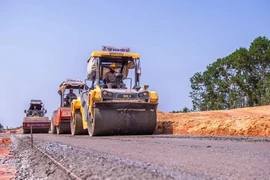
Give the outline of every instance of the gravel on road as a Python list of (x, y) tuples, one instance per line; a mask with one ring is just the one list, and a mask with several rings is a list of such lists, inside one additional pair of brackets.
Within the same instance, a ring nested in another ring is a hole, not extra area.
[[(61, 163), (75, 174), (83, 179), (184, 179), (269, 179), (270, 175), (270, 142), (268, 138), (214, 137), (168, 136), (121, 136), (99, 137), (41, 134), (34, 134), (34, 144)], [(12, 140), (18, 145), (14, 147), (18, 164), (19, 173), (23, 179), (63, 179), (70, 179), (65, 172), (55, 165), (47, 158), (39, 152), (31, 149), (28, 143), (30, 140), (29, 135), (17, 135)]]

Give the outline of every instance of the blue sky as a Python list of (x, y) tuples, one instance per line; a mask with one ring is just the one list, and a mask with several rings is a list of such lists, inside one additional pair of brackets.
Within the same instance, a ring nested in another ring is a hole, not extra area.
[(52, 111), (59, 106), (59, 97), (57, 90), (60, 83), (67, 78), (86, 79), (86, 61), (91, 52), (95, 50), (101, 50), (101, 45), (107, 45), (121, 47), (130, 47), (132, 51), (140, 53), (142, 64), (142, 84), (149, 84), (151, 89), (159, 93), (159, 110), (166, 111), (179, 110), (186, 106), (192, 108), (191, 100), (188, 96), (191, 89), (189, 80), (196, 72), (204, 71), (207, 65), (213, 62), (218, 58), (226, 56), (241, 46), (248, 47), (253, 39), (259, 36), (266, 36), (270, 38), (270, 2), (266, 0), (255, 1), (251, 0), (226, 0), (221, 1), (211, 0), (198, 1), (192, 0), (129, 0), (79, 1), (57, 0), (40, 1), (28, 0), (0, 0), (0, 80), (1, 84), (0, 93), (1, 100), (0, 107), (1, 111), (0, 122), (5, 126), (13, 127), (21, 125), (22, 120), (25, 115), (23, 111), (28, 108), (28, 103), (30, 99), (34, 98), (43, 100), (48, 111), (47, 116), (51, 116)]

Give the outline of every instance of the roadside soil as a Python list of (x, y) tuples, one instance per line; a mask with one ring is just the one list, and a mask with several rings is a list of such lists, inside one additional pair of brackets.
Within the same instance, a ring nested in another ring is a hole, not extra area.
[(209, 111), (201, 112), (177, 113), (166, 113), (158, 110), (158, 123), (157, 128), (155, 134), (178, 134), (185, 135), (183, 134), (194, 135), (203, 135), (226, 136), (253, 136), (270, 137), (270, 106), (261, 106), (259, 107), (243, 108), (231, 110)]
[(10, 162), (12, 161), (13, 157), (13, 155), (11, 151), (11, 141), (9, 135), (1, 133), (0, 136), (0, 180), (8, 180), (15, 179), (16, 175), (16, 170), (14, 166)]
[(20, 133), (20, 135), (23, 131), (22, 128), (20, 128), (11, 130), (4, 129), (4, 133)]

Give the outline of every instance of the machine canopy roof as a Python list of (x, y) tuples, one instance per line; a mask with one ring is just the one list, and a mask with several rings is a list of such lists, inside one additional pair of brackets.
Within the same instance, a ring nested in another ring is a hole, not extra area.
[[(102, 51), (93, 51), (87, 60), (88, 65), (87, 66), (87, 78), (90, 79), (97, 78), (96, 73), (103, 72), (100, 75), (102, 79), (109, 70), (108, 68), (110, 64), (115, 63), (117, 67), (115, 71), (120, 72), (122, 69), (123, 79), (127, 78), (129, 71), (129, 69), (134, 69), (135, 67), (135, 59), (140, 59), (140, 54), (138, 53), (134, 53), (130, 52), (130, 48), (120, 48), (109, 46), (102, 46)], [(100, 58), (101, 65), (100, 69), (97, 68), (97, 58)]]
[(44, 103), (40, 100), (35, 99), (31, 99), (29, 103), (30, 104), (36, 104), (40, 105)]
[(61, 96), (62, 93), (63, 95), (65, 91), (67, 89), (87, 89), (88, 87), (83, 81), (75, 79), (66, 79), (68, 80), (64, 81), (59, 85), (58, 92)]

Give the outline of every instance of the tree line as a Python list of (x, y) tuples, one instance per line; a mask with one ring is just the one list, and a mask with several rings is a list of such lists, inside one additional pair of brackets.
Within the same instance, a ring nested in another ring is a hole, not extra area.
[[(12, 127), (8, 128), (8, 127), (5, 129), (10, 130), (14, 130), (22, 128), (22, 126), (17, 126), (19, 127), (13, 127), (15, 128)], [(0, 122), (0, 132), (3, 132), (4, 128), (4, 127)]]
[(249, 48), (241, 47), (237, 49), (226, 57), (220, 58), (211, 64), (209, 64), (204, 72), (197, 72), (190, 78), (191, 86), (191, 91), (188, 96), (192, 99), (192, 109), (187, 111), (227, 110), (230, 109), (266, 105), (270, 104), (270, 50), (270, 40), (264, 36), (259, 36), (252, 41)]
[(0, 132), (2, 132), (4, 127), (3, 126), (0, 122)]

